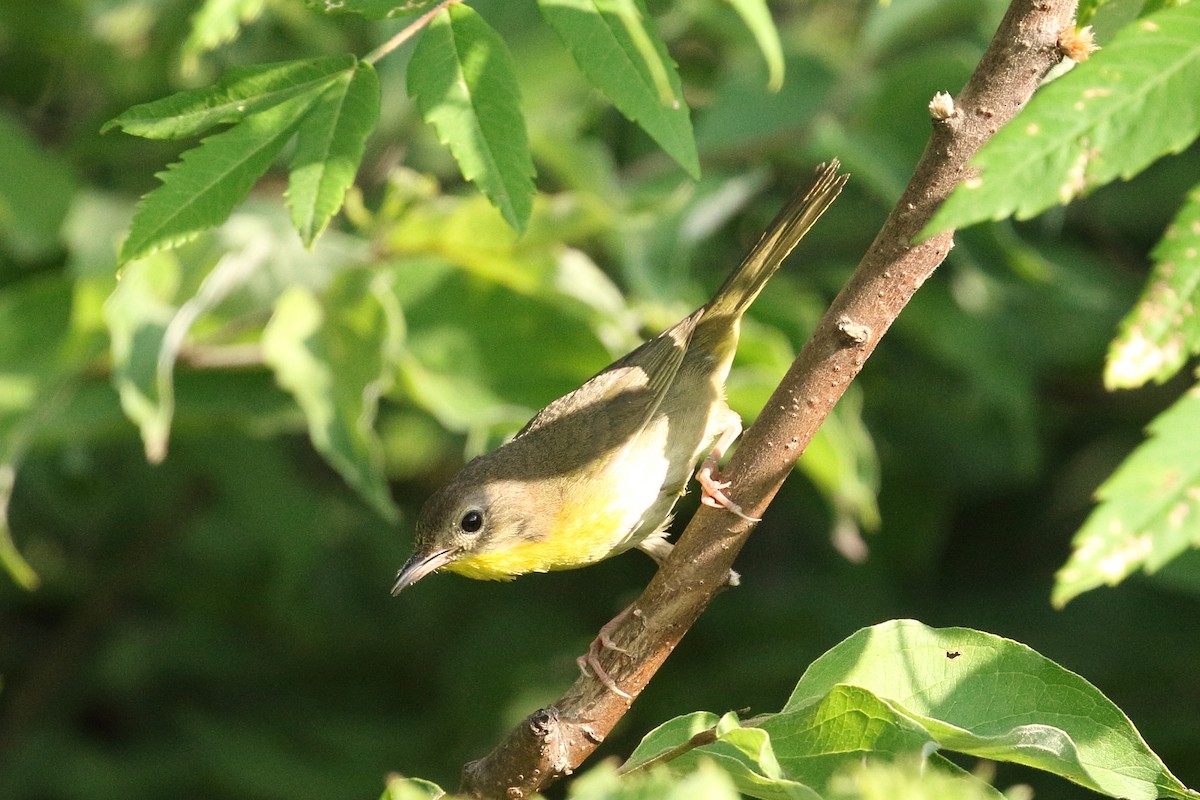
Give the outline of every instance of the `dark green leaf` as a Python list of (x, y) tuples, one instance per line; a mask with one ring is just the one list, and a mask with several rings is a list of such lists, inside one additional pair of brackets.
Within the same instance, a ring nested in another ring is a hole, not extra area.
[(299, 127), (296, 152), (291, 161), (287, 199), (294, 223), (306, 245), (311, 246), (343, 203), (346, 192), (353, 182), (363, 155), (366, 140), (378, 123), (380, 94), (377, 74), (370, 64), (361, 61), (355, 70), (340, 77), (318, 100)]
[(545, 19), (554, 28), (588, 79), (603, 92), (624, 115), (637, 123), (678, 163), (694, 178), (698, 177), (700, 168), (687, 105), (684, 100), (676, 68), (640, 0), (538, 0)]
[(926, 229), (927, 234), (1009, 216), (1025, 219), (1113, 180), (1132, 177), (1162, 155), (1181, 151), (1200, 135), (1200, 3), (1165, 10), (1131, 23), (1090, 59), (1037, 92), (1026, 109), (994, 136), (972, 160), (981, 174), (964, 182), (952, 193)]
[(512, 56), (502, 38), (476, 13), (465, 5), (456, 4), (438, 13), (429, 25), (411, 59), (408, 70), (408, 92), (416, 98), (425, 120), (434, 126), (440, 140), (450, 148), (465, 178), (476, 183), (514, 229), (523, 230), (532, 208), (534, 166), (530, 154)]
[(5, 114), (0, 113), (0, 174), (0, 239), (15, 254), (23, 258), (39, 258), (58, 246), (59, 230), (75, 190), (75, 179), (67, 165), (41, 149), (28, 134)]

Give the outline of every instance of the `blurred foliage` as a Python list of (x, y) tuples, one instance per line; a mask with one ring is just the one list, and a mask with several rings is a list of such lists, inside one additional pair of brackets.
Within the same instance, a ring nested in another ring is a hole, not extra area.
[[(773, 5), (786, 73), (778, 94), (768, 88), (777, 68), (730, 3), (650, 3), (691, 110), (702, 176), (697, 182), (592, 88), (533, 4), (490, 0), (470, 3), (511, 49), (539, 188), (520, 236), (472, 189), (404, 89), (414, 41), (377, 63), (381, 113), (344, 211), (310, 252), (301, 245), (279, 193), (293, 152), (283, 149), (245, 204), (182, 247), (116, 268), (136, 200), (185, 146), (99, 131), (132, 106), (214, 83), (232, 66), (371, 51), (406, 21), (323, 14), (288, 0), (55, 0), (0, 4), (0, 478), (13, 544), (0, 553), (14, 580), (0, 580), (0, 796), (7, 798), (376, 797), (393, 771), (455, 785), (459, 768), (575, 678), (574, 658), (652, 574), (652, 562), (633, 554), (586, 569), (494, 585), (437, 576), (396, 600), (386, 590), (408, 547), (418, 504), (468, 456), (501, 442), (542, 405), (704, 301), (814, 164), (836, 154), (854, 175), (848, 189), (754, 306), (729, 386), (732, 404), (750, 420), (898, 197), (927, 139), (929, 97), (962, 86), (1007, 4), (1000, 1), (790, 2)], [(1050, 590), (1097, 488), (1141, 441), (1143, 427), (1182, 396), (1187, 375), (1130, 393), (1104, 391), (1104, 354), (1151, 270), (1151, 255), (1200, 173), (1195, 144), (1138, 174), (1026, 222), (995, 222), (960, 232), (950, 259), (898, 320), (738, 560), (744, 586), (720, 596), (600, 752), (626, 756), (648, 729), (695, 709), (778, 709), (807, 664), (857, 628), (897, 616), (979, 628), (1021, 641), (1085, 677), (1120, 707), (1184, 784), (1200, 785), (1200, 691), (1194, 679), (1200, 566), (1193, 551), (1156, 572), (1051, 609)], [(1039, 798), (1078, 796), (1064, 781), (1002, 764), (994, 785), (1030, 782)], [(875, 784), (904, 778), (883, 773), (834, 781), (839, 796), (880, 796)], [(387, 487), (328, 456), (339, 447), (383, 466)], [(1113, 19), (1139, 3), (1093, 3), (1101, 45)], [(357, 392), (306, 395), (296, 387), (327, 379)], [(330, 312), (337, 325), (315, 338), (303, 326)]]

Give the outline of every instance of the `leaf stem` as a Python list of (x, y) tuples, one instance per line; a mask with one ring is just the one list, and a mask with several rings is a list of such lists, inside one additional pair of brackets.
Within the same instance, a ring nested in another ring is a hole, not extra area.
[(367, 55), (361, 60), (373, 65), (399, 47), (429, 23), (436, 14), (449, 5), (461, 2), (461, 0), (443, 0)]

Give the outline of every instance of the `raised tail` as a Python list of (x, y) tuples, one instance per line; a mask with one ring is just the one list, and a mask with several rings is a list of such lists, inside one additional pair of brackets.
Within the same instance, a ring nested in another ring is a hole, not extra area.
[(840, 193), (849, 176), (836, 174), (841, 165), (836, 158), (817, 167), (815, 180), (807, 190), (796, 192), (776, 217), (740, 265), (726, 280), (706, 306), (706, 316), (740, 316), (753, 301), (787, 256)]

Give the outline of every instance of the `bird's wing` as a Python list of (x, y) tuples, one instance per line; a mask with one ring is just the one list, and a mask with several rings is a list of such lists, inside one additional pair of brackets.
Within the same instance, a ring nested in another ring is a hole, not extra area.
[[(628, 441), (636, 437), (654, 415), (675, 379), (703, 310), (698, 310), (658, 336), (645, 343), (604, 369), (577, 389), (547, 405), (516, 435), (517, 439), (556, 422), (565, 423), (569, 418), (577, 416), (579, 421), (568, 426), (584, 425), (599, 429), (608, 428), (609, 439)], [(613, 424), (617, 418), (621, 421), (619, 426)]]

